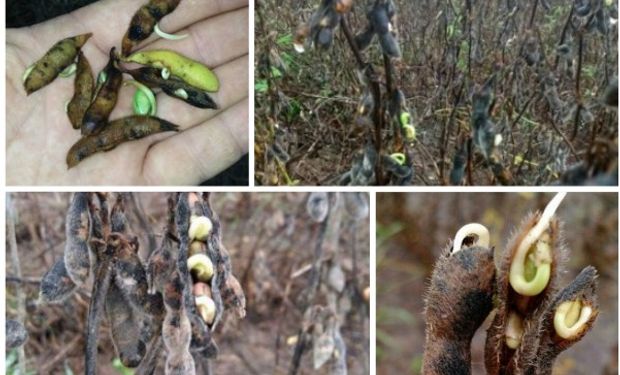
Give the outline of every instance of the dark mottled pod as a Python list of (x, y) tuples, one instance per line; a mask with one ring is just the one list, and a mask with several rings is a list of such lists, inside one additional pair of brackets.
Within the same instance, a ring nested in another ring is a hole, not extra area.
[(79, 50), (93, 34), (88, 33), (64, 39), (58, 42), (39, 60), (28, 70), (30, 70), (24, 80), (24, 87), (28, 95), (52, 82), (62, 71), (74, 62)]
[(175, 76), (171, 76), (167, 79), (162, 78), (162, 70), (152, 67), (146, 67), (133, 70), (125, 70), (123, 72), (131, 75), (135, 80), (152, 88), (161, 88), (163, 92), (170, 96), (181, 100), (193, 106), (200, 108), (218, 109), (217, 105), (213, 100), (208, 93), (190, 85), (181, 79)]
[(329, 203), (328, 194), (324, 192), (313, 192), (308, 195), (306, 206), (306, 210), (308, 214), (312, 219), (314, 221), (318, 223), (323, 222), (326, 218), (328, 214), (329, 210)]
[(484, 321), (493, 308), (493, 290), (495, 271), (492, 248), (475, 245), (455, 252), (445, 251), (435, 265), (426, 299), (426, 338), (422, 372), (427, 375), (461, 374), (466, 375), (471, 373), (471, 358), (470, 345), (475, 332)]
[(166, 312), (162, 327), (162, 337), (168, 352), (166, 363), (166, 374), (190, 375), (195, 373), (195, 368), (192, 356), (189, 351), (192, 331), (191, 324), (186, 311), (183, 297), (185, 285), (182, 276), (175, 267), (164, 289), (164, 304)]
[(113, 343), (117, 354), (124, 366), (129, 367), (137, 367), (140, 363), (146, 352), (146, 348), (145, 344), (141, 339), (141, 329), (140, 318), (136, 316), (130, 304), (126, 301), (121, 292), (116, 285), (111, 284), (106, 296), (105, 307), (106, 316), (110, 325), (110, 330)]
[(5, 324), (6, 334), (6, 345), (7, 349), (10, 349), (22, 346), (28, 338), (28, 334), (23, 324), (18, 321), (14, 320), (8, 319)]
[(64, 258), (60, 258), (43, 277), (40, 285), (39, 300), (42, 303), (62, 302), (74, 292), (77, 288), (77, 286), (70, 277), (65, 266)]
[(117, 59), (114, 47), (109, 52), (110, 60), (100, 75), (104, 76), (105, 80), (98, 89), (92, 102), (84, 114), (82, 124), (81, 131), (83, 135), (92, 135), (101, 131), (106, 124), (110, 114), (114, 108), (118, 99), (118, 95), (122, 82), (122, 72), (116, 67)]
[(174, 11), (180, 2), (180, 0), (150, 0), (147, 4), (141, 7), (134, 15), (130, 23), (129, 29), (125, 34), (122, 41), (122, 55), (127, 56), (139, 42), (148, 38), (153, 32), (156, 24), (165, 16)]
[(64, 254), (64, 260), (67, 272), (76, 285), (81, 285), (85, 282), (89, 275), (91, 266), (90, 249), (88, 244), (91, 234), (91, 220), (89, 210), (90, 193), (81, 192), (73, 195), (71, 203), (67, 213), (65, 226), (66, 244)]
[(84, 115), (91, 103), (95, 87), (92, 69), (85, 55), (79, 50), (78, 55), (76, 74), (74, 82), (74, 94), (67, 107), (67, 113), (70, 121), (74, 129), (80, 129)]
[(151, 315), (159, 315), (163, 313), (162, 299), (160, 294), (149, 294), (146, 273), (143, 265), (137, 254), (129, 241), (115, 233), (110, 234), (110, 242), (115, 244), (114, 265), (115, 274), (114, 277), (114, 282), (125, 298), (137, 311), (141, 311)]
[(238, 280), (231, 273), (226, 280), (226, 282), (221, 291), (222, 299), (227, 308), (231, 308), (235, 311), (238, 317), (241, 318), (245, 317), (246, 311), (245, 312), (246, 302), (245, 295), (241, 286)]
[(66, 160), (68, 168), (72, 168), (86, 158), (98, 152), (108, 151), (125, 142), (140, 139), (153, 134), (169, 131), (178, 131), (178, 126), (165, 120), (150, 116), (130, 116), (113, 121), (100, 133), (82, 138), (70, 148)]

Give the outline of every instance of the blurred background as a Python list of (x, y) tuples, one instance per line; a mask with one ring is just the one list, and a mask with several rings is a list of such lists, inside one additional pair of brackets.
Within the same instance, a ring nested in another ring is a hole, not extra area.
[[(548, 193), (436, 193), (384, 194), (378, 193), (377, 201), (377, 374), (420, 374), (425, 333), (424, 308), (424, 295), (436, 260), (460, 227), (471, 222), (480, 222), (491, 232), (491, 245), (502, 250), (512, 233), (528, 213), (545, 207), (554, 194)], [(617, 374), (618, 322), (618, 246), (618, 202), (616, 193), (568, 193), (556, 214), (563, 224), (563, 237), (569, 256), (560, 284), (565, 285), (576, 276), (583, 267), (593, 264), (598, 271), (600, 313), (592, 331), (583, 339), (558, 357), (554, 369), (554, 375), (571, 374)], [(488, 319), (474, 337), (472, 345), (472, 374), (485, 374), (483, 355), (484, 343), (489, 323)]]
[[(232, 312), (225, 313), (224, 322), (215, 330), (215, 340), (220, 350), (218, 358), (212, 362), (214, 374), (287, 374), (293, 354), (295, 337), (301, 328), (303, 319), (302, 296), (308, 282), (316, 244), (319, 225), (311, 220), (306, 211), (307, 193), (214, 193), (211, 199), (222, 224), (222, 241), (230, 252), (233, 272), (243, 286), (247, 300), (247, 317), (239, 321)], [(65, 241), (65, 217), (70, 199), (69, 193), (13, 193), (8, 195), (7, 211), (6, 314), (7, 319), (18, 319), (17, 287), (25, 294), (26, 304), (25, 326), (30, 336), (24, 347), (28, 374), (77, 374), (83, 372), (85, 323), (92, 284), (90, 280), (63, 304), (40, 306), (35, 305), (41, 277), (63, 253)], [(339, 207), (329, 216), (321, 260), (321, 281), (314, 304), (328, 305), (327, 270), (337, 264), (342, 270), (340, 282), (347, 287), (339, 296), (339, 304), (349, 303), (350, 309), (340, 317), (340, 329), (346, 345), (349, 374), (368, 374), (369, 358), (368, 314), (367, 304), (353, 297), (354, 290), (359, 294), (369, 284), (369, 218), (356, 221), (343, 209), (343, 192), (339, 197)], [(133, 193), (127, 207), (130, 232), (139, 237), (141, 259), (159, 243), (165, 223), (167, 193)], [(134, 372), (119, 365), (109, 334), (109, 325), (104, 319), (99, 332), (98, 366), (100, 375), (117, 374), (128, 375)], [(298, 374), (328, 374), (329, 363), (315, 371), (312, 364), (313, 355), (311, 347), (304, 354)], [(17, 350), (8, 351), (5, 374), (16, 375)], [(14, 238), (22, 276), (18, 278), (12, 251), (10, 223), (15, 223)]]

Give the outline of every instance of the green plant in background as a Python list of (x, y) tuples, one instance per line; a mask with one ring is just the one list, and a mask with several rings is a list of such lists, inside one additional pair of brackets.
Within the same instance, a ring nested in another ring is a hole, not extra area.
[(6, 357), (5, 370), (7, 375), (33, 375), (36, 373), (33, 371), (29, 371), (25, 374), (21, 374), (19, 370), (18, 361), (18, 355), (17, 348), (13, 350), (9, 351)]
[(134, 370), (128, 368), (124, 366), (121, 362), (119, 358), (115, 358), (112, 363), (113, 368), (120, 374), (123, 375), (134, 375)]

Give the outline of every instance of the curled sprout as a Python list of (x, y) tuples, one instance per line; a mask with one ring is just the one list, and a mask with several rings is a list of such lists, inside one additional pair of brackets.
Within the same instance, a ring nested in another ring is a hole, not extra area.
[(77, 69), (77, 65), (78, 64), (74, 63), (68, 66), (61, 72), (59, 74), (60, 77), (65, 78), (72, 77), (70, 76), (74, 75)]
[(97, 84), (99, 85), (103, 85), (107, 80), (107, 74), (105, 71), (101, 71), (98, 76), (97, 80)]
[(569, 339), (574, 338), (580, 334), (588, 327), (586, 323), (587, 323), (592, 315), (593, 311), (591, 307), (583, 304), (581, 300), (578, 299), (573, 301), (566, 301), (560, 304), (556, 310), (554, 317), (554, 328), (558, 336), (564, 339)]
[(390, 155), (391, 160), (392, 159), (401, 166), (405, 164), (406, 158), (406, 156), (402, 153), (394, 153)]
[(165, 32), (160, 29), (159, 24), (156, 24), (154, 28), (154, 32), (160, 37), (164, 39), (171, 40), (180, 40), (184, 39), (188, 37), (188, 34), (183, 34), (179, 35), (171, 34)]
[(142, 115), (147, 115), (154, 116), (157, 111), (157, 104), (155, 96), (152, 90), (143, 84), (137, 81), (133, 80), (129, 80), (124, 83), (127, 84), (133, 84), (137, 89), (134, 95), (133, 100), (133, 109), (135, 114)]
[(455, 253), (461, 250), (463, 241), (469, 236), (474, 235), (477, 237), (475, 244), (484, 247), (488, 247), (490, 243), (490, 235), (488, 229), (484, 225), (477, 223), (470, 223), (465, 225), (458, 230), (455, 236), (453, 244), (453, 249), (452, 253)]
[(523, 319), (515, 312), (510, 312), (508, 316), (507, 322), (505, 330), (505, 341), (507, 346), (511, 349), (516, 349), (519, 347), (524, 332), (523, 323)]
[(558, 193), (548, 204), (534, 226), (532, 227), (519, 244), (510, 267), (509, 278), (510, 285), (518, 293), (524, 296), (535, 296), (539, 294), (547, 287), (551, 275), (552, 249), (549, 243), (549, 236), (546, 232), (549, 228), (550, 224), (555, 212), (566, 195), (566, 193)]
[(175, 89), (174, 94), (178, 97), (184, 99), (188, 99), (189, 96), (188, 95), (187, 91), (181, 88), (180, 88), (176, 90)]
[(35, 64), (33, 64), (26, 68), (26, 69), (23, 75), (22, 76), (22, 81), (25, 82), (34, 68), (35, 66)]

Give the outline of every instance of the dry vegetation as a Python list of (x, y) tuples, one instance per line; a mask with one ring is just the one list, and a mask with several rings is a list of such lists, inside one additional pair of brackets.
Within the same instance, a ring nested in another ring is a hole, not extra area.
[[(315, 222), (306, 210), (307, 194), (266, 194), (216, 193), (212, 197), (213, 207), (222, 224), (222, 240), (230, 254), (234, 274), (240, 281), (247, 297), (247, 315), (242, 321), (229, 312), (213, 333), (219, 349), (218, 358), (209, 361), (215, 374), (280, 374), (293, 373), (297, 356), (300, 374), (328, 373), (337, 362), (329, 354), (329, 345), (323, 347), (328, 362), (318, 370), (312, 369), (316, 356), (313, 340), (338, 331), (344, 340), (349, 374), (368, 374), (368, 308), (361, 295), (369, 280), (368, 262), (369, 236), (368, 219), (354, 220), (350, 197), (340, 194), (337, 207), (332, 209), (324, 222)], [(62, 193), (50, 194), (20, 193), (10, 195), (10, 201), (14, 208), (16, 242), (22, 276), (18, 278), (7, 249), (7, 272), (6, 319), (20, 319), (17, 292), (25, 294), (25, 324), (29, 337), (24, 347), (27, 373), (80, 373), (84, 371), (85, 334), (92, 279), (62, 304), (37, 305), (41, 277), (63, 254), (65, 242), (65, 218), (71, 195)], [(130, 232), (138, 236), (141, 260), (159, 244), (166, 224), (167, 194), (140, 192), (127, 201), (127, 215)], [(109, 321), (103, 319), (98, 339), (97, 365), (99, 374), (134, 374), (120, 365), (111, 340)], [(331, 320), (338, 324), (326, 324), (321, 337), (318, 327), (307, 334), (306, 347), (295, 356), (295, 344), (291, 338), (306, 332), (306, 328), (315, 327), (317, 322), (307, 318), (306, 310), (323, 306), (323, 311), (336, 311)], [(7, 374), (17, 374), (17, 350), (7, 350)], [(158, 373), (162, 373), (165, 354), (161, 355)], [(319, 247), (320, 233), (325, 235)]]
[[(256, 180), (259, 184), (456, 185), (480, 185), (617, 184), (617, 79), (617, 1), (596, 0), (534, 0), (526, 2), (510, 0), (457, 0), (419, 1), (395, 0), (396, 13), (391, 21), (400, 47), (400, 59), (375, 38), (368, 49), (358, 52), (346, 34), (361, 35), (369, 23), (366, 14), (379, 4), (392, 4), (391, 0), (358, 0), (341, 19), (326, 18), (324, 24), (333, 29), (333, 43), (319, 40), (327, 35), (313, 38), (317, 45), (298, 55), (293, 46), (297, 25), (312, 21), (315, 11), (351, 2), (347, 0), (299, 0), (288, 2), (257, 0), (255, 32)], [(402, 113), (409, 113), (417, 134), (412, 142), (403, 127)], [(375, 108), (367, 114), (360, 107), (371, 94)], [(399, 103), (400, 91), (406, 101)]]

